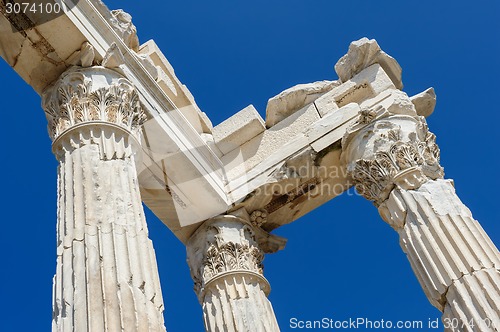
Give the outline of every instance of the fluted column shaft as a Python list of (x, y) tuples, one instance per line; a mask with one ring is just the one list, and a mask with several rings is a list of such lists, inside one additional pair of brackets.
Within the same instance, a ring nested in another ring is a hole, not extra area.
[(225, 215), (208, 220), (200, 227), (190, 239), (187, 245), (188, 262), (195, 285), (195, 290), (202, 306), (205, 326), (206, 330), (212, 332), (218, 331), (261, 332), (279, 331), (277, 321), (271, 304), (267, 297), (270, 290), (269, 282), (263, 277), (263, 252), (259, 247), (256, 241), (253, 226), (243, 219), (229, 215)]
[(500, 328), (500, 258), (498, 250), (464, 204), (460, 200), (456, 194), (451, 181), (438, 179), (426, 182), (416, 190), (393, 189), (388, 199), (378, 208), (382, 217), (391, 224), (400, 235), (400, 243), (410, 262), (411, 266), (430, 302), (443, 312), (443, 324), (451, 328), (455, 327), (457, 331), (490, 331), (493, 326)]
[(442, 319), (446, 331), (500, 331), (500, 253), (466, 206), (457, 197), (452, 180), (443, 180), (443, 171), (439, 163), (439, 149), (435, 142), (435, 136), (428, 131), (425, 119), (411, 112), (393, 107), (390, 112), (380, 106), (360, 111), (360, 120), (350, 128), (343, 140), (343, 158), (359, 193), (376, 204), (382, 218), (400, 234), (400, 243), (429, 301), (443, 313)]
[(54, 279), (53, 320), (52, 331), (165, 331), (163, 320), (163, 304), (154, 250), (149, 237), (140, 195), (136, 169), (136, 153), (139, 147), (138, 138), (139, 127), (145, 118), (132, 84), (114, 72), (100, 67), (88, 68), (75, 68), (68, 71), (50, 88), (43, 94), (43, 104), (49, 124), (49, 132), (54, 141), (53, 150), (60, 163), (58, 170), (57, 270)]

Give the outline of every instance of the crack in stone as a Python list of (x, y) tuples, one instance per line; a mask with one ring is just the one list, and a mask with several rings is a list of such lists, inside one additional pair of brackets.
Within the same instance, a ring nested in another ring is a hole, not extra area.
[(447, 299), (447, 295), (451, 287), (455, 285), (456, 283), (461, 281), (464, 278), (468, 276), (473, 276), (478, 272), (490, 270), (494, 270), (498, 272), (500, 272), (500, 270), (494, 266), (492, 267), (483, 267), (480, 269), (476, 270), (472, 269), (471, 271), (467, 273), (463, 273), (460, 277), (456, 278), (451, 281), (450, 285), (447, 286), (445, 291), (441, 296), (441, 297), (439, 301), (441, 303), (443, 307), (443, 312), (445, 307), (448, 302)]
[(21, 54), (22, 54), (24, 46), (24, 41), (21, 45), (19, 52), (13, 59), (14, 61), (12, 65), (11, 66), (13, 69), (17, 64), (19, 59)]

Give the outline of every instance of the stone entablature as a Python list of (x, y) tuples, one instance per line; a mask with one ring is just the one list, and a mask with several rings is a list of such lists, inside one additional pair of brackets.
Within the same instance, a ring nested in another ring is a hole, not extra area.
[[(35, 27), (27, 32), (28, 36), (9, 34), (2, 35), (2, 43), (9, 45), (2, 56), (39, 94), (66, 70), (75, 65), (84, 67), (100, 65), (120, 73), (135, 85), (137, 94), (148, 119), (143, 126), (143, 164), (139, 169), (139, 179), (144, 202), (184, 243), (204, 219), (223, 213), (228, 209), (244, 207), (248, 213), (265, 207), (269, 211), (265, 227), (268, 231), (294, 220), (343, 192), (350, 186), (348, 177), (343, 174), (335, 178), (317, 175), (316, 169), (334, 168), (340, 170), (340, 140), (345, 130), (357, 117), (357, 107), (387, 91), (395, 91), (402, 86), (400, 68), (396, 61), (381, 50), (375, 41), (363, 39), (352, 44), (348, 53), (336, 67), (340, 80), (334, 81), (322, 81), (295, 86), (270, 99), (265, 122), (254, 108), (247, 108), (229, 119), (227, 123), (212, 128), (209, 118), (200, 111), (188, 89), (178, 80), (171, 65), (153, 41), (139, 45), (135, 28), (129, 15), (122, 11), (109, 11), (101, 1), (80, 0), (77, 10), (65, 12), (59, 20), (47, 22), (41, 32)], [(45, 56), (27, 61), (27, 57), (38, 52), (27, 52), (29, 47), (23, 47), (25, 40), (33, 33), (37, 33), (52, 50), (51, 59)], [(419, 95), (414, 101), (419, 114), (430, 114), (432, 110), (432, 92)], [(297, 168), (311, 168), (309, 175), (291, 176)], [(66, 125), (57, 123), (53, 131), (60, 131)], [(278, 198), (268, 194), (271, 190), (281, 194)], [(190, 199), (202, 193), (207, 199)], [(62, 0), (71, 9), (74, 3)], [(3, 26), (10, 24), (8, 19), (0, 22)], [(94, 119), (96, 114), (87, 114), (87, 118)], [(430, 110), (424, 113), (418, 108)], [(4, 26), (6, 32), (11, 26)]]

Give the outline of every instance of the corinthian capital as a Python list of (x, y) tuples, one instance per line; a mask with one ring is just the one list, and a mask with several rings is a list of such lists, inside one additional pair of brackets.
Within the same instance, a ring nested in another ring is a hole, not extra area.
[(54, 141), (78, 125), (96, 123), (116, 125), (132, 133), (137, 134), (139, 128), (145, 120), (145, 115), (140, 104), (138, 93), (130, 82), (114, 71), (101, 67), (94, 67), (86, 68), (74, 67), (66, 72), (42, 94), (42, 106), (47, 116), (49, 135)]
[(409, 112), (405, 114), (395, 114), (388, 111), (383, 107), (379, 106), (374, 108), (361, 110), (358, 122), (351, 127), (343, 138), (343, 159), (354, 182), (357, 191), (366, 198), (378, 205), (387, 199), (392, 189), (396, 186), (406, 189), (416, 189), (430, 179), (442, 178), (444, 174), (442, 168), (439, 164), (440, 152), (435, 140), (435, 135), (429, 131), (424, 117), (418, 116)]
[(250, 276), (258, 281), (264, 287), (266, 294), (269, 290), (269, 285), (263, 274), (263, 266), (264, 252), (260, 249), (252, 226), (240, 218), (228, 215), (216, 217), (208, 221), (198, 229), (190, 240), (187, 247), (188, 255), (188, 261), (195, 284), (195, 290), (201, 301), (206, 293), (218, 281), (236, 276)]

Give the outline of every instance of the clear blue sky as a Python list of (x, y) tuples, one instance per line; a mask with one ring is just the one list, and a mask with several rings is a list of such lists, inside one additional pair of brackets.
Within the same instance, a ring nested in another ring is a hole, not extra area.
[[(122, 8), (132, 14), (141, 42), (154, 39), (175, 68), (178, 77), (189, 87), (203, 111), (217, 124), (249, 104), (254, 104), (264, 117), (267, 99), (295, 84), (337, 78), (332, 66), (346, 51), (351, 41), (365, 36), (376, 39), (384, 50), (398, 60), (403, 69), (404, 90), (411, 96), (433, 85), (438, 97), (436, 112), (428, 119), (430, 128), (436, 135), (446, 176), (454, 179), (458, 193), (498, 246), (500, 242), (498, 155), (500, 70), (500, 4), (497, 0), (481, 1), (365, 1), (299, 0), (209, 1), (204, 0), (162, 1), (108, 1), (110, 9)], [(381, 220), (374, 206), (360, 197), (343, 195), (276, 233), (289, 239), (286, 250), (265, 258), (265, 274), (272, 286), (270, 298), (283, 331), (289, 331), (289, 320), (294, 317), (311, 320), (326, 317), (341, 319), (364, 317), (374, 320), (427, 320), (440, 317), (440, 313), (428, 303), (401, 250), (395, 232)], [(2, 60), (0, 64), (2, 125), (1, 185), (0, 278), (0, 331), (50, 331), (52, 279), (55, 270), (56, 176), (57, 163), (51, 152), (45, 119), (38, 96)], [(202, 317), (185, 260), (184, 246), (147, 210), (150, 234), (156, 249), (166, 308), (165, 315), (167, 330), (171, 332), (203, 331)]]

